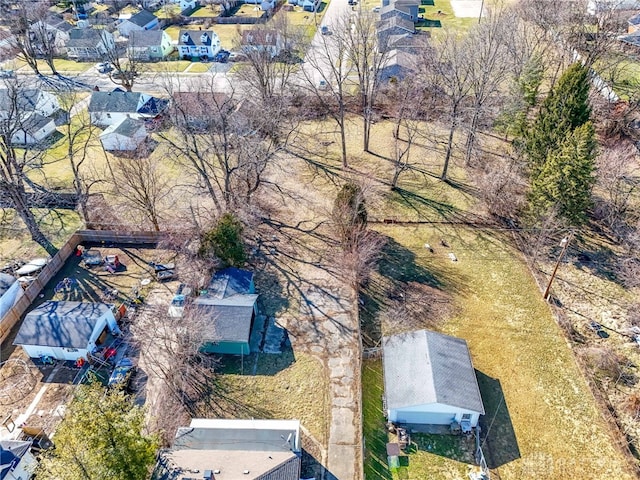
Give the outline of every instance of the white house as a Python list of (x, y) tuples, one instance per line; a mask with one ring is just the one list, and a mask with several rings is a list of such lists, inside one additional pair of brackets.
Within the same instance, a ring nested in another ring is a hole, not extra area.
[(31, 32), (35, 34), (34, 39), (36, 40), (41, 39), (45, 32), (49, 34), (55, 48), (55, 52), (58, 54), (62, 54), (66, 53), (66, 45), (70, 38), (69, 32), (75, 27), (72, 24), (66, 21), (59, 15), (51, 15), (32, 24), (30, 27)]
[(485, 413), (474, 369), (466, 342), (462, 339), (426, 330), (420, 330), (383, 338), (383, 361), (385, 396), (388, 420), (394, 423), (409, 424), (449, 425), (459, 423), (463, 430), (476, 427), (480, 416)]
[(194, 57), (198, 57), (206, 59), (211, 59), (218, 53), (221, 48), (220, 41), (217, 34), (212, 30), (180, 30), (178, 42), (178, 51), (180, 58), (187, 59)]
[(54, 132), (56, 131), (56, 126), (54, 118), (46, 117), (36, 113), (34, 113), (26, 118), (17, 126), (12, 135), (11, 140), (13, 144), (24, 145), (35, 145), (41, 142)]
[(87, 358), (89, 353), (95, 352), (98, 347), (103, 345), (106, 337), (110, 333), (116, 335), (120, 333), (113, 311), (113, 305), (101, 303), (61, 301), (47, 301), (26, 315), (14, 341), (13, 345), (20, 345), (31, 358), (36, 358), (45, 355), (55, 359), (75, 361), (79, 358)]
[(15, 304), (21, 296), (23, 291), (19, 283), (15, 277), (4, 273), (0, 273), (0, 322), (5, 315)]
[(640, 10), (640, 0), (588, 0), (587, 5), (587, 14), (594, 15), (609, 11), (623, 11)]
[(250, 480), (300, 480), (301, 467), (300, 420), (192, 419), (190, 427), (181, 427), (177, 431), (172, 448), (163, 452), (156, 473), (156, 480), (175, 480), (175, 470), (183, 472), (203, 472), (188, 476), (207, 479), (224, 478)]
[(14, 440), (2, 440), (0, 443), (0, 479), (5, 480), (27, 480), (32, 478), (37, 462), (36, 458), (30, 453), (31, 442)]
[(156, 98), (144, 93), (136, 92), (124, 92), (119, 90), (115, 90), (110, 92), (92, 92), (88, 108), (92, 124), (104, 127), (121, 123), (126, 118), (138, 119), (153, 118), (163, 111), (169, 103), (165, 100)]
[(272, 58), (276, 56), (284, 49), (284, 40), (281, 34), (276, 29), (257, 29), (255, 30), (246, 30), (242, 32), (241, 39), (241, 50), (245, 53), (250, 53), (253, 51), (268, 52)]
[(100, 140), (105, 151), (135, 151), (147, 137), (147, 132), (143, 121), (130, 118), (126, 118), (119, 123), (111, 125), (104, 130), (100, 135)]
[(17, 144), (33, 145), (40, 142), (56, 130), (55, 120), (51, 117), (61, 109), (58, 100), (53, 94), (42, 90), (32, 89), (10, 89), (0, 89), (0, 119), (8, 120), (7, 131), (11, 133), (11, 142)]
[(83, 28), (76, 28), (69, 31), (69, 39), (67, 43), (67, 54), (69, 58), (79, 61), (89, 61), (102, 59), (107, 53), (115, 48), (115, 41), (113, 35), (105, 29)]
[(197, 0), (172, 0), (174, 4), (175, 3), (176, 3), (180, 5), (180, 10), (183, 11), (187, 9), (195, 9), (198, 3)]
[(159, 19), (152, 13), (146, 10), (142, 10), (128, 18), (121, 18), (117, 28), (121, 35), (128, 37), (132, 32), (137, 31), (155, 30), (159, 28)]

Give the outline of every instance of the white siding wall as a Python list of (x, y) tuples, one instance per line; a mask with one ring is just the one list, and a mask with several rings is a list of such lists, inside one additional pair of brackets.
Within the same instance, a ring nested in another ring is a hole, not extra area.
[(69, 360), (74, 361), (81, 357), (86, 358), (88, 353), (86, 349), (78, 349), (74, 352), (60, 347), (51, 347), (27, 345), (23, 345), (22, 347), (29, 357), (36, 359), (43, 355), (47, 355), (55, 359), (62, 360)]
[(17, 466), (11, 471), (7, 473), (5, 480), (26, 480), (30, 479), (36, 466), (37, 462), (36, 460), (30, 452), (26, 452), (20, 460)]
[(478, 422), (480, 414), (475, 412), (448, 405), (435, 403), (437, 404), (420, 405), (408, 407), (404, 407), (400, 409), (391, 409), (388, 413), (389, 421), (403, 423), (401, 422), (412, 423), (426, 424), (447, 425), (453, 421), (460, 422), (463, 414), (471, 414), (471, 424), (474, 428)]

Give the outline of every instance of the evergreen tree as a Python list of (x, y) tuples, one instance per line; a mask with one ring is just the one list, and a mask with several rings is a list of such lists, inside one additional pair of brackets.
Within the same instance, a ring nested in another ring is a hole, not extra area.
[(589, 70), (578, 62), (569, 67), (560, 78), (554, 90), (552, 90), (544, 101), (532, 126), (524, 135), (524, 148), (532, 175), (536, 175), (536, 171), (543, 168), (550, 153), (557, 151), (562, 143), (574, 129), (585, 124), (589, 120), (590, 110), (588, 101), (589, 87)]
[(214, 255), (227, 265), (239, 267), (243, 265), (246, 261), (246, 257), (242, 240), (243, 225), (232, 213), (226, 213), (221, 216), (216, 225), (213, 229), (203, 235), (199, 252), (200, 256), (205, 257)]
[(103, 480), (108, 479), (144, 480), (149, 477), (150, 469), (154, 463), (158, 444), (155, 437), (145, 436), (143, 432), (145, 422), (143, 409), (132, 404), (131, 400), (122, 390), (114, 389), (106, 392), (98, 382), (87, 385), (80, 385), (76, 391), (75, 397), (67, 408), (64, 418), (55, 433), (55, 449), (45, 455), (36, 472), (36, 479), (81, 480)]
[(551, 151), (546, 161), (542, 167), (532, 179), (530, 195), (530, 204), (535, 215), (553, 208), (572, 225), (580, 225), (586, 221), (586, 212), (591, 204), (591, 193), (595, 180), (594, 175), (596, 151), (596, 143), (594, 127), (590, 121), (571, 132), (557, 151)]

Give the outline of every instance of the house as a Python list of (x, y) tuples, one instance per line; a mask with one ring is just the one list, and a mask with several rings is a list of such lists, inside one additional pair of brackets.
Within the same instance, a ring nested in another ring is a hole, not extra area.
[(450, 425), (456, 422), (465, 430), (477, 426), (479, 416), (485, 413), (474, 369), (466, 342), (462, 339), (426, 330), (419, 330), (383, 338), (383, 361), (384, 381), (387, 415), (390, 422), (404, 424)]
[(247, 420), (225, 419), (192, 419), (190, 426), (179, 428), (176, 433), (172, 448), (161, 453), (159, 463), (154, 476), (155, 480), (186, 480), (195, 478), (202, 479), (285, 480), (300, 480), (301, 467), (300, 422), (296, 420)]
[(285, 43), (283, 37), (277, 30), (271, 29), (256, 29), (252, 30), (246, 30), (242, 32), (241, 39), (241, 51), (248, 54), (253, 51), (268, 52), (271, 57), (277, 56), (284, 49)]
[(630, 18), (629, 18), (627, 22), (628, 26), (628, 30), (627, 33), (629, 34), (633, 34), (639, 31), (640, 31), (640, 13), (635, 15), (634, 15)]
[(212, 112), (228, 113), (239, 107), (240, 102), (225, 93), (217, 92), (199, 92), (175, 92), (172, 97), (170, 112), (173, 124), (182, 128), (190, 128), (196, 130), (205, 130), (217, 124), (217, 115), (211, 115)]
[(120, 19), (117, 29), (121, 35), (127, 37), (133, 32), (138, 31), (152, 30), (160, 28), (159, 19), (152, 13), (144, 9), (128, 18)]
[(173, 3), (176, 3), (180, 5), (180, 10), (182, 11), (189, 10), (193, 10), (197, 7), (199, 2), (196, 0), (172, 0)]
[(321, 0), (298, 0), (297, 4), (303, 8), (303, 10), (310, 12), (316, 12), (321, 2)]
[(396, 16), (380, 22), (377, 27), (378, 42), (381, 50), (387, 50), (390, 46), (391, 41), (397, 42), (400, 37), (410, 35), (414, 35), (416, 32), (415, 24), (410, 20), (397, 16)]
[(257, 314), (257, 297), (252, 272), (232, 267), (228, 267), (215, 273), (205, 294), (199, 296), (192, 305), (194, 315), (206, 320), (207, 326), (204, 334), (202, 351), (209, 353), (246, 355), (250, 353), (249, 341), (254, 321)]
[(134, 151), (147, 139), (148, 135), (143, 121), (130, 118), (124, 118), (121, 122), (108, 126), (100, 135), (100, 140), (104, 150), (109, 151)]
[(388, 51), (384, 63), (379, 70), (378, 75), (380, 82), (385, 83), (396, 81), (402, 81), (408, 76), (416, 73), (418, 65), (418, 60), (416, 55), (410, 52), (399, 49), (393, 49)]
[(53, 42), (55, 54), (56, 53), (61, 55), (66, 53), (66, 46), (70, 38), (70, 32), (74, 27), (71, 23), (67, 22), (61, 15), (51, 15), (31, 25), (30, 29), (37, 40), (45, 31), (50, 35)]
[(139, 119), (153, 118), (160, 114), (166, 107), (168, 103), (166, 100), (153, 97), (147, 94), (136, 92), (124, 92), (120, 90), (115, 90), (110, 92), (103, 92), (93, 91), (91, 97), (88, 108), (92, 124), (100, 126), (107, 126), (118, 124), (126, 118)]
[(13, 144), (33, 145), (41, 142), (56, 130), (56, 125), (54, 115), (60, 112), (60, 106), (57, 98), (51, 93), (35, 89), (16, 90), (12, 89), (0, 89), (0, 119), (9, 120), (10, 125), (4, 125), (11, 134), (11, 140)]
[(16, 278), (11, 275), (0, 272), (0, 322), (6, 314), (15, 304), (22, 295), (23, 290)]
[(128, 46), (133, 58), (146, 61), (157, 60), (161, 60), (165, 58), (175, 50), (170, 36), (165, 31), (159, 30), (152, 30), (150, 31), (133, 31), (129, 36)]
[(393, 17), (399, 17), (405, 20), (408, 20), (415, 23), (419, 21), (419, 8), (420, 2), (416, 0), (397, 0), (395, 1), (383, 6), (380, 11), (380, 17), (382, 21), (387, 20)]
[(199, 57), (205, 59), (213, 58), (217, 54), (221, 48), (220, 41), (217, 34), (212, 30), (179, 30), (178, 51), (180, 58), (185, 59), (189, 59), (193, 57)]
[(37, 462), (37, 461), (30, 451), (32, 443), (28, 441), (10, 440), (2, 440), (0, 443), (0, 480), (26, 480), (32, 478)]
[(105, 29), (81, 28), (76, 28), (69, 31), (69, 40), (67, 43), (67, 56), (71, 59), (79, 61), (92, 61), (102, 59), (107, 53), (115, 48), (115, 43), (113, 35)]
[(112, 310), (114, 305), (99, 303), (60, 301), (47, 301), (28, 313), (25, 317), (13, 344), (21, 346), (32, 359), (45, 355), (55, 359), (75, 361), (80, 358), (88, 359), (88, 354), (95, 352), (98, 347), (103, 345), (109, 333), (116, 335), (120, 333)]
[(264, 11), (269, 11), (275, 8), (276, 2), (276, 0), (244, 0), (244, 2), (242, 3), (260, 5), (261, 10)]
[(43, 116), (37, 113), (34, 113), (21, 121), (16, 127), (12, 134), (11, 140), (13, 144), (22, 145), (36, 145), (44, 141), (50, 135), (56, 131), (56, 124), (54, 118)]

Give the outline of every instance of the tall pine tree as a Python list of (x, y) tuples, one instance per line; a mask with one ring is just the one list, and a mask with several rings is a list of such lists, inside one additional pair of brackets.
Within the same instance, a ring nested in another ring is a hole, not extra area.
[(559, 215), (564, 218), (572, 225), (582, 225), (587, 219), (586, 213), (591, 204), (591, 192), (595, 181), (594, 172), (595, 168), (596, 146), (595, 131), (591, 122), (587, 122), (570, 133), (557, 150), (550, 151), (546, 161), (532, 180), (529, 200), (534, 214), (539, 214), (554, 208)]
[(569, 67), (560, 78), (556, 86), (545, 99), (533, 124), (524, 135), (524, 146), (529, 168), (532, 176), (536, 176), (536, 172), (543, 167), (550, 153), (558, 150), (563, 142), (573, 130), (589, 121), (590, 109), (588, 101), (589, 87), (589, 70), (577, 61)]

